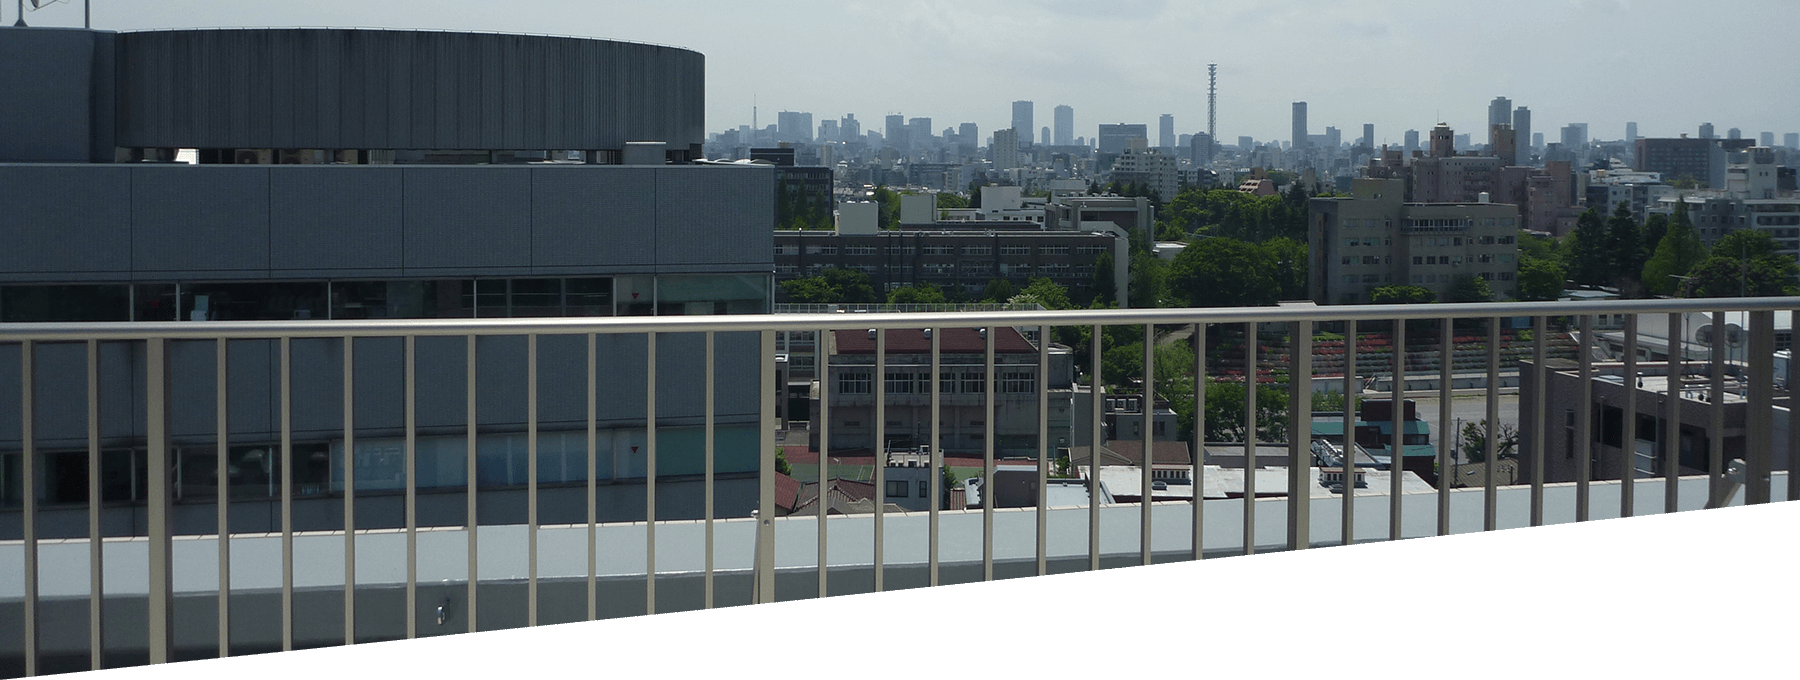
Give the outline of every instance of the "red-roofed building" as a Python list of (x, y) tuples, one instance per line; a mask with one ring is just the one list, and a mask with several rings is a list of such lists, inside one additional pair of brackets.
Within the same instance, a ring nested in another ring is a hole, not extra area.
[[(937, 381), (930, 374), (932, 340), (923, 329), (897, 329), (884, 331), (884, 376), (875, 377), (875, 337), (867, 330), (836, 331), (827, 337), (827, 373), (815, 395), (812, 413), (819, 413), (819, 400), (829, 405), (831, 451), (915, 449), (930, 442), (930, 408), (933, 386), (940, 392), (940, 449), (948, 455), (983, 455), (987, 433), (985, 360), (988, 343), (984, 328), (937, 328), (940, 360)], [(1037, 454), (1037, 395), (1041, 382), (1037, 346), (1015, 328), (999, 327), (993, 337), (996, 389), (994, 428), (996, 456)], [(1052, 439), (1066, 440), (1072, 370), (1067, 349), (1052, 346), (1050, 375)], [(885, 394), (885, 415), (878, 446), (875, 417), (875, 396), (878, 383)], [(811, 438), (816, 451), (819, 443), (820, 425), (814, 421)]]

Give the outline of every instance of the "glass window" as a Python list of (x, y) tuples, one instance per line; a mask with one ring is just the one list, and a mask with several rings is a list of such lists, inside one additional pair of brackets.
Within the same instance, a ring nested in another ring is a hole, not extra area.
[(571, 278), (564, 281), (565, 291), (565, 311), (568, 316), (612, 316), (612, 280), (608, 278)]
[(980, 394), (985, 392), (985, 375), (981, 372), (963, 372), (961, 375), (961, 381), (960, 392), (966, 394)]
[(763, 275), (672, 275), (660, 277), (657, 282), (657, 300), (664, 314), (756, 314), (767, 313), (768, 288), (767, 277)]
[(655, 314), (656, 281), (654, 276), (621, 276), (615, 278), (617, 302), (617, 314), (621, 316), (649, 316)]
[(885, 391), (889, 394), (911, 394), (913, 390), (913, 375), (909, 372), (886, 372), (885, 377)]
[(204, 321), (209, 320), (258, 320), (325, 319), (328, 314), (327, 284), (323, 281), (308, 282), (199, 283), (183, 285), (181, 298), (182, 320)]
[(131, 321), (131, 287), (126, 284), (110, 285), (92, 285), (8, 286), (0, 290), (0, 321), (16, 323), (27, 322)]
[(847, 371), (839, 374), (838, 390), (840, 394), (871, 394), (871, 373), (860, 371)]
[(538, 278), (534, 279), (514, 279), (510, 281), (510, 305), (509, 316), (518, 317), (553, 317), (562, 315), (562, 280), (554, 278)]
[(462, 287), (465, 282), (454, 280), (340, 281), (330, 283), (332, 311), (332, 319), (347, 319), (468, 318), (472, 311), (463, 304)]

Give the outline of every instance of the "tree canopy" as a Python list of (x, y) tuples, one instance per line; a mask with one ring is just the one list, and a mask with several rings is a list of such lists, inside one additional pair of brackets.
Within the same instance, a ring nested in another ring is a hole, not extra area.
[(1677, 201), (1673, 218), (1668, 219), (1666, 229), (1645, 266), (1642, 276), (1645, 288), (1652, 293), (1666, 295), (1676, 293), (1680, 288), (1679, 276), (1684, 276), (1707, 257), (1707, 252), (1692, 224), (1685, 203)]
[(1169, 266), (1168, 280), (1171, 301), (1194, 307), (1268, 306), (1282, 299), (1296, 299), (1306, 297), (1307, 259), (1305, 245), (1282, 237), (1259, 244), (1231, 238), (1203, 238), (1191, 243)]
[(889, 292), (887, 302), (894, 304), (941, 304), (947, 301), (944, 292), (935, 285), (928, 283), (921, 283), (912, 285), (902, 286)]
[(1414, 285), (1385, 285), (1370, 290), (1370, 301), (1374, 304), (1416, 304), (1429, 303), (1435, 301), (1435, 295), (1430, 289)]
[(1800, 267), (1792, 257), (1778, 254), (1774, 240), (1767, 232), (1749, 229), (1739, 229), (1721, 238), (1715, 243), (1710, 256), (1692, 270), (1687, 281), (1690, 297), (1756, 297), (1800, 294), (1800, 286), (1796, 286), (1796, 277), (1800, 275)]
[(858, 271), (838, 268), (828, 268), (818, 275), (782, 282), (780, 288), (790, 302), (831, 304), (848, 303), (874, 303), (880, 301), (867, 274)]

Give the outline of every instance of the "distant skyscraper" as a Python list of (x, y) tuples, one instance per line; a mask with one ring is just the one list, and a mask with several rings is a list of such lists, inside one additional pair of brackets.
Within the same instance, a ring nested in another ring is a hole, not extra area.
[(910, 142), (915, 145), (923, 145), (935, 138), (931, 126), (931, 117), (920, 117), (908, 119), (908, 137)]
[(846, 141), (853, 141), (862, 136), (862, 130), (859, 122), (854, 118), (854, 114), (847, 114), (840, 121), (839, 125), (840, 131), (839, 130), (840, 138)]
[(1763, 147), (1774, 147), (1774, 133), (1770, 131), (1762, 131), (1759, 136), (1759, 145)]
[(1166, 149), (1172, 149), (1177, 145), (1173, 114), (1160, 114), (1159, 121), (1159, 129), (1158, 142), (1157, 146)]
[(1059, 146), (1071, 146), (1074, 142), (1074, 133), (1073, 108), (1067, 105), (1057, 105), (1053, 111), (1053, 144)]
[(1490, 149), (1494, 148), (1494, 126), (1510, 126), (1512, 122), (1512, 100), (1505, 97), (1494, 97), (1494, 101), (1487, 104), (1487, 129), (1489, 133), (1487, 137), (1487, 145)]
[(1517, 161), (1522, 165), (1528, 165), (1533, 151), (1531, 124), (1531, 111), (1526, 107), (1521, 106), (1516, 108), (1513, 114), (1513, 129), (1515, 133)]
[(1037, 129), (1034, 125), (1034, 106), (1032, 101), (1019, 100), (1012, 103), (1012, 129), (1018, 133), (1019, 139), (1022, 144), (1028, 145), (1033, 130)]
[(1635, 143), (1639, 136), (1638, 131), (1638, 127), (1636, 122), (1627, 122), (1626, 125), (1625, 139), (1629, 148), (1635, 148)]
[(1727, 134), (1727, 139), (1735, 140), (1742, 139), (1742, 133), (1740, 128), (1733, 127), (1728, 129)]
[(1532, 133), (1532, 145), (1534, 148), (1542, 148), (1545, 144), (1544, 133)]
[(1579, 156), (1586, 147), (1588, 142), (1586, 124), (1574, 123), (1561, 129), (1561, 142), (1565, 148)]
[(1020, 159), (1018, 136), (1014, 129), (1002, 129), (995, 132), (992, 146), (990, 152), (994, 167), (1001, 170), (1020, 167), (1019, 157)]
[(1254, 146), (1254, 139), (1249, 136), (1239, 136), (1237, 139), (1237, 145), (1240, 152), (1249, 152)]
[(1131, 139), (1148, 139), (1147, 126), (1143, 124), (1101, 124), (1098, 128), (1098, 150), (1102, 153), (1122, 153)]
[(1376, 142), (1374, 136), (1374, 125), (1371, 123), (1365, 123), (1363, 126), (1363, 144), (1371, 149), (1376, 149)]
[(1203, 132), (1192, 135), (1189, 145), (1192, 161), (1196, 163), (1206, 163), (1211, 161), (1217, 152), (1210, 135)]
[(1325, 130), (1325, 144), (1327, 149), (1334, 152), (1340, 148), (1342, 144), (1341, 139), (1341, 131), (1336, 128), (1328, 125)]
[(1052, 131), (1050, 127), (1045, 126), (1040, 129), (1039, 143), (1045, 146), (1048, 146), (1052, 144)]
[(1291, 139), (1294, 148), (1304, 148), (1308, 142), (1307, 102), (1294, 102), (1292, 106), (1292, 128)]
[(957, 135), (960, 143), (968, 145), (977, 148), (981, 146), (982, 140), (980, 137), (977, 124), (973, 123), (961, 123), (958, 127)]
[(1697, 132), (1700, 139), (1711, 139), (1715, 138), (1713, 124), (1709, 122), (1701, 123)]
[(1418, 150), (1419, 146), (1420, 134), (1418, 130), (1408, 129), (1404, 134), (1404, 147), (1406, 151)]
[(783, 111), (778, 113), (778, 140), (791, 142), (802, 141), (811, 141), (813, 137), (812, 114), (808, 112)]
[(890, 114), (885, 117), (884, 133), (887, 145), (904, 149), (906, 124), (904, 115), (898, 114)]
[(1800, 133), (1793, 133), (1785, 133), (1783, 137), (1783, 146), (1793, 149), (1800, 149)]
[(819, 141), (823, 142), (836, 141), (840, 139), (838, 132), (839, 126), (839, 121), (831, 119), (825, 119), (820, 122), (818, 136)]

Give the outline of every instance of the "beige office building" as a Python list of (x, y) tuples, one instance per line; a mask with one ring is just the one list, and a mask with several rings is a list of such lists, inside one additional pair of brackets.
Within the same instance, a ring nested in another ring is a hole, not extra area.
[(1446, 299), (1459, 277), (1471, 276), (1486, 279), (1496, 300), (1513, 299), (1517, 291), (1518, 207), (1491, 203), (1405, 203), (1405, 181), (1396, 179), (1356, 179), (1350, 197), (1311, 199), (1309, 221), (1310, 297), (1319, 304), (1368, 303), (1371, 290), (1388, 285), (1416, 285), (1431, 290), (1440, 301)]

